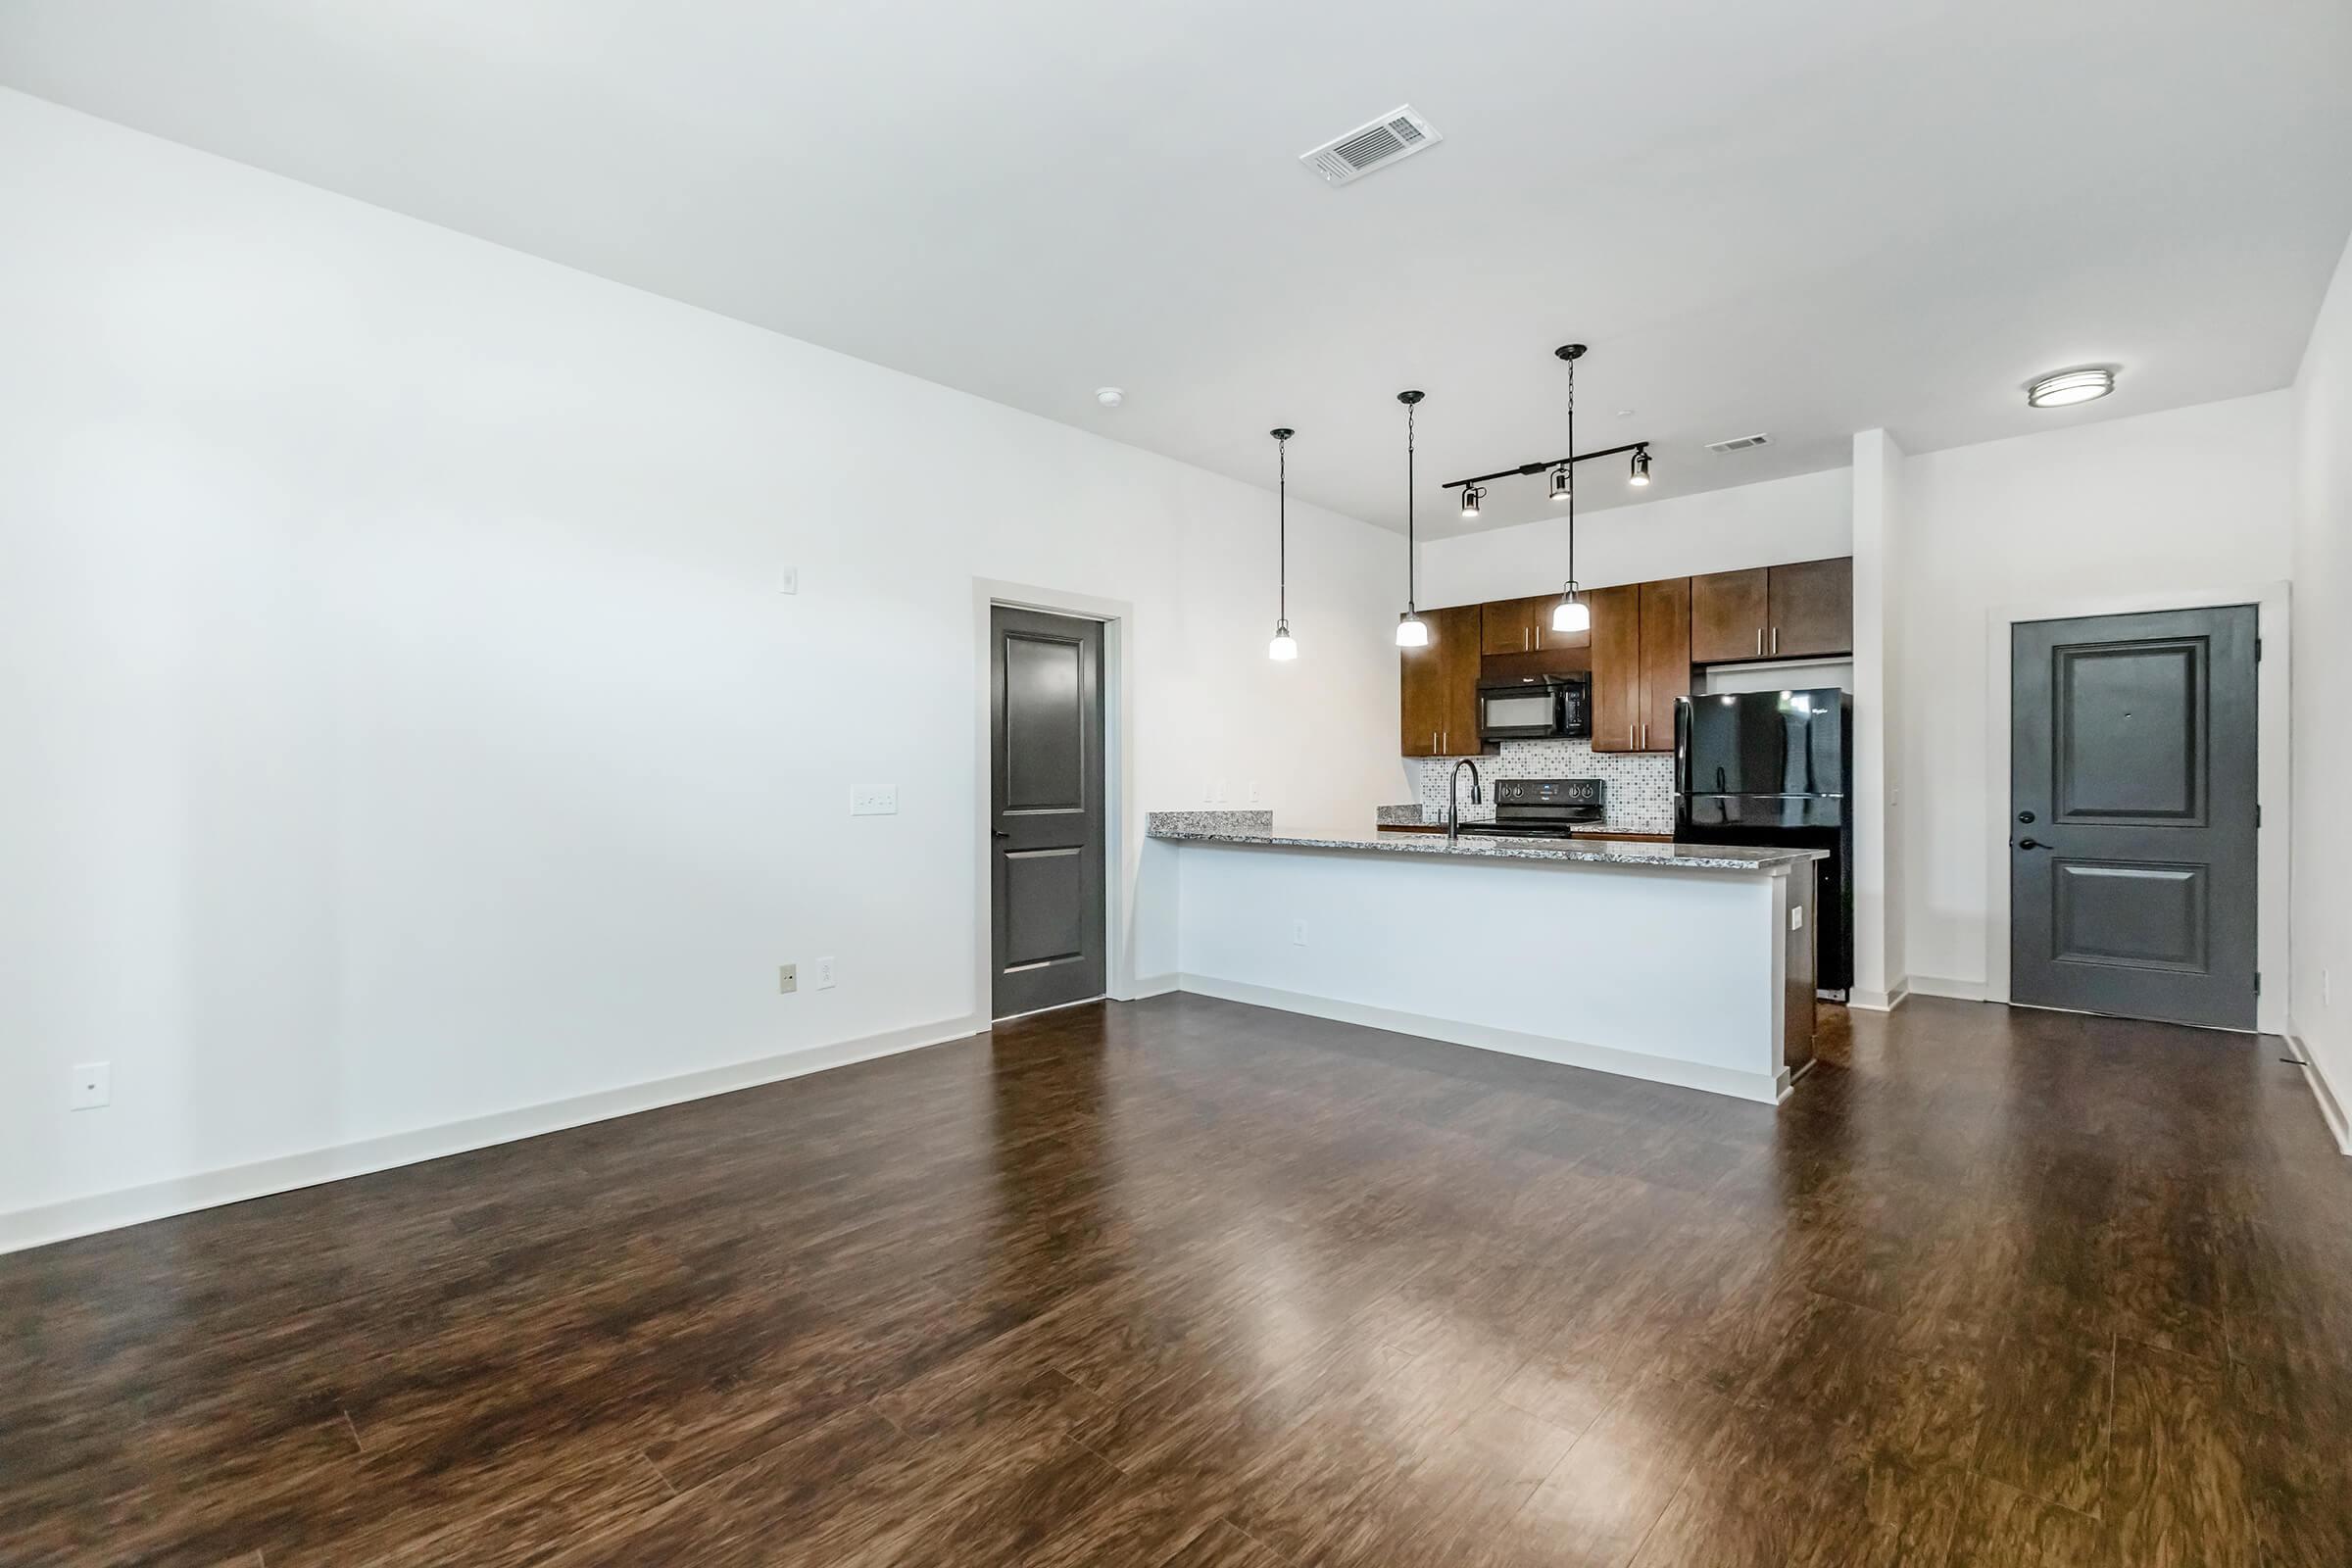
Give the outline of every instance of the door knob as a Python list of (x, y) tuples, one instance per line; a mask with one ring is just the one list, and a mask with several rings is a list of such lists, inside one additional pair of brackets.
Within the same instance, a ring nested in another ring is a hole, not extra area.
[(2047, 847), (2030, 836), (2018, 840), (2017, 847), (2024, 850), (2031, 850)]

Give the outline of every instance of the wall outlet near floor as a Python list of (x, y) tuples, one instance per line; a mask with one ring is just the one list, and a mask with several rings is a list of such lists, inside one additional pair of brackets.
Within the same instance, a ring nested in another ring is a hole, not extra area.
[(853, 789), (852, 815), (873, 815), (896, 814), (898, 808), (896, 785), (863, 785)]
[(77, 1063), (73, 1067), (69, 1102), (71, 1110), (82, 1110), (104, 1107), (111, 1103), (111, 1062)]
[(1302, 919), (1293, 922), (1292, 939), (1294, 945), (1302, 946), (1307, 945), (1307, 923)]
[(836, 960), (829, 956), (814, 960), (811, 988), (819, 990), (833, 988), (836, 983)]
[(797, 595), (799, 586), (799, 575), (797, 567), (784, 567), (781, 572), (778, 585), (780, 593), (784, 595)]
[(779, 966), (779, 989), (781, 994), (792, 994), (798, 991), (798, 977), (797, 964), (787, 963)]

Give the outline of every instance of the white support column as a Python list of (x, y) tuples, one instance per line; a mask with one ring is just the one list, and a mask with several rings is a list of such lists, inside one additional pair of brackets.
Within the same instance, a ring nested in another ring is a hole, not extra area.
[(1855, 754), (1852, 808), (1855, 825), (1855, 981), (1851, 1001), (1857, 1006), (1885, 1009), (1899, 1004), (1909, 990), (1904, 939), (1901, 764), (1900, 557), (1902, 552), (1904, 453), (1885, 429), (1872, 429), (1853, 437), (1853, 574)]

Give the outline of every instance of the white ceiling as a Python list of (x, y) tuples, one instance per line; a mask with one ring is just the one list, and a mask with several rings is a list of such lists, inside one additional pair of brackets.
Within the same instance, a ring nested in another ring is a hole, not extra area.
[[(1840, 465), (1852, 431), (1884, 424), (1915, 451), (2275, 388), (2289, 382), (2327, 278), (2352, 225), (2352, 9), (2340, 0), (2086, 0), (1400, 3), (1396, 0), (1004, 0), (991, 4), (597, 0), (0, 0), (0, 82), (191, 145), (1253, 481), (1271, 477), (1270, 425), (1297, 425), (1291, 472), (1301, 494), (1373, 521), (1402, 524), (1400, 387), (1423, 387), (1421, 511), (1436, 534), (1460, 527), (1435, 481), (1554, 454), (1562, 444), (1559, 341), (1584, 339), (1579, 445), (1652, 440), (1660, 497)], [(1296, 164), (1298, 153), (1409, 101), (1446, 137), (1431, 151), (1335, 191)], [(2082, 410), (2030, 413), (2018, 389), (2033, 373), (2087, 361), (2122, 365), (2121, 391)], [(1487, 526), (1546, 511), (1534, 479), (1496, 487)], [(1587, 479), (1587, 507), (1630, 499), (1613, 465)], [(1701, 444), (1762, 429), (1774, 445), (1727, 458)], [(1092, 398), (1107, 382), (1129, 393), (1114, 415)]]

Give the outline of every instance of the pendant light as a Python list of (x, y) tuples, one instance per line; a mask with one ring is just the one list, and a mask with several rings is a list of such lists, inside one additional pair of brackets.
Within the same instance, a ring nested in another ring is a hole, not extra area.
[(1431, 640), (1428, 625), (1418, 617), (1415, 603), (1414, 454), (1415, 450), (1415, 407), (1426, 395), (1417, 389), (1397, 393), (1397, 400), (1406, 407), (1408, 419), (1407, 463), (1408, 543), (1408, 599), (1406, 611), (1400, 615), (1396, 640), (1398, 648), (1417, 648), (1427, 646)]
[(1296, 432), (1289, 427), (1278, 427), (1269, 432), (1278, 443), (1278, 623), (1268, 647), (1268, 657), (1276, 662), (1294, 662), (1298, 656), (1298, 648), (1287, 622), (1287, 442)]
[(1569, 367), (1567, 450), (1571, 457), (1554, 474), (1552, 494), (1559, 499), (1565, 491), (1568, 528), (1568, 574), (1561, 601), (1554, 607), (1550, 628), (1559, 634), (1590, 631), (1591, 610), (1580, 598), (1575, 575), (1575, 497), (1569, 470), (1576, 451), (1574, 423), (1574, 374), (1576, 362), (1587, 350), (1581, 343), (1559, 347), (1554, 353)]

